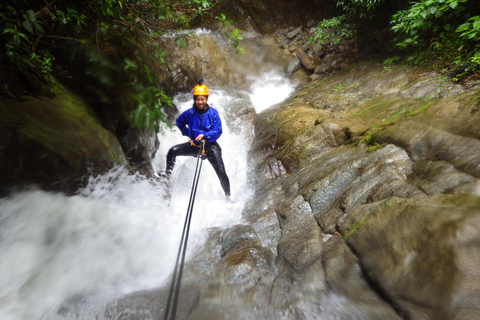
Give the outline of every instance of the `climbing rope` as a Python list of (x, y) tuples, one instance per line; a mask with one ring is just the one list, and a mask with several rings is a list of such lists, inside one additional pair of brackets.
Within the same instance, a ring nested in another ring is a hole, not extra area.
[(164, 320), (168, 320), (169, 313), (171, 307), (171, 315), (170, 319), (175, 319), (179, 296), (185, 258), (191, 221), (194, 203), (202, 165), (203, 161), (205, 158), (205, 141), (202, 139), (202, 147), (195, 145), (192, 141), (192, 145), (199, 147), (199, 151), (197, 155), (197, 162), (189, 202), (182, 235), (179, 248), (177, 255), (176, 262), (173, 274), (166, 308), (164, 314)]

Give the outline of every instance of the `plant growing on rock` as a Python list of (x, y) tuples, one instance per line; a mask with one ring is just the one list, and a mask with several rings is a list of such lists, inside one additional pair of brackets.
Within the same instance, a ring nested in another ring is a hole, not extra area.
[[(244, 40), (243, 39), (240, 35), (238, 29), (234, 28), (231, 33), (226, 32), (225, 33), (229, 38), (231, 41), (231, 45), (236, 49), (238, 53), (242, 54), (246, 52), (245, 51), (240, 45), (240, 41)], [(228, 26), (232, 24), (232, 21), (228, 20), (226, 20), (226, 16), (224, 14), (220, 14), (220, 16), (216, 16), (215, 19), (219, 20), (221, 23), (221, 30), (222, 28), (225, 32)]]
[(313, 34), (308, 41), (309, 43), (330, 44), (336, 45), (343, 39), (348, 38), (355, 34), (355, 26), (352, 24), (345, 23), (346, 17), (344, 16), (340, 16), (327, 19), (323, 19), (315, 28)]

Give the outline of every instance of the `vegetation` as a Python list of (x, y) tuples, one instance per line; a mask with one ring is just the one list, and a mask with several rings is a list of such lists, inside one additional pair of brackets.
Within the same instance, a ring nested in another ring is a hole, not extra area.
[[(182, 30), (211, 18), (209, 11), (217, 3), (209, 0), (91, 0), (49, 1), (17, 0), (7, 4), (0, 4), (0, 45), (0, 59), (4, 65), (10, 64), (21, 70), (29, 69), (33, 73), (42, 76), (46, 79), (56, 79), (66, 85), (92, 96), (92, 100), (107, 100), (116, 96), (118, 92), (131, 92), (135, 106), (131, 117), (138, 126), (154, 129), (158, 118), (163, 120), (162, 107), (172, 104), (164, 88), (159, 87), (157, 79), (165, 70), (167, 60), (162, 42), (158, 40), (169, 30)], [(238, 49), (240, 37), (238, 31), (230, 36)], [(177, 44), (185, 44), (186, 36), (178, 36)], [(2, 89), (7, 92), (13, 88), (2, 82)]]
[[(240, 41), (244, 39), (239, 35), (239, 32), (237, 28), (235, 28), (229, 33), (227, 32), (226, 35), (230, 38), (232, 46), (236, 48), (237, 52), (240, 54), (244, 54), (245, 50), (240, 46)], [(228, 26), (232, 24), (232, 21), (228, 20), (226, 20), (226, 16), (224, 14), (220, 14), (220, 16), (216, 16), (215, 18), (220, 21), (222, 25), (221, 27), (224, 31), (228, 31), (227, 30)]]
[(347, 18), (344, 16), (340, 16), (327, 19), (323, 19), (316, 27), (313, 34), (309, 39), (309, 43), (330, 44), (337, 44), (343, 39), (351, 37), (355, 33), (354, 24), (349, 24), (344, 22)]
[[(454, 71), (452, 75), (454, 80), (458, 80), (462, 75), (474, 72), (477, 76), (480, 72), (480, 2), (476, 0), (418, 0), (414, 1), (356, 0), (336, 0), (338, 16), (322, 21), (316, 29), (315, 34), (322, 34), (321, 29), (325, 29), (325, 24), (334, 21), (342, 21), (342, 24), (336, 23), (337, 32), (343, 33), (344, 25), (355, 25), (358, 30), (365, 30), (365, 26), (369, 26), (368, 30), (385, 28), (389, 28), (393, 33), (393, 42), (400, 51), (406, 55), (406, 61), (417, 66)], [(398, 61), (398, 57), (388, 58), (387, 62)]]
[(412, 4), (409, 9), (400, 11), (392, 16), (392, 30), (399, 34), (395, 44), (401, 48), (409, 49), (413, 48), (415, 52), (408, 59), (419, 65), (427, 59), (432, 53), (440, 65), (460, 66), (463, 72), (473, 71), (480, 72), (479, 60), (480, 56), (480, 16), (473, 14), (480, 13), (480, 5), (478, 1), (470, 0), (422, 0)]

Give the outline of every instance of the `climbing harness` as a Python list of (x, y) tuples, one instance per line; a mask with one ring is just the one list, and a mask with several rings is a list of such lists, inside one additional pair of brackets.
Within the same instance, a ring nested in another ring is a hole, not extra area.
[[(194, 140), (190, 140), (191, 146), (194, 146), (199, 148), (202, 150), (199, 150), (199, 154), (198, 154), (194, 157), (201, 157), (203, 161), (206, 157), (205, 146), (205, 140), (202, 140), (202, 144), (200, 146), (195, 144), (193, 141)], [(200, 153), (201, 151), (201, 155)]]
[(167, 304), (164, 314), (164, 320), (168, 319), (171, 307), (171, 314), (170, 319), (175, 320), (181, 284), (188, 240), (193, 208), (197, 188), (202, 165), (203, 161), (206, 157), (205, 150), (205, 140), (202, 140), (202, 145), (198, 146), (191, 141), (192, 145), (199, 147), (199, 151), (197, 155), (197, 163), (192, 186), (188, 207), (181, 239), (171, 283)]

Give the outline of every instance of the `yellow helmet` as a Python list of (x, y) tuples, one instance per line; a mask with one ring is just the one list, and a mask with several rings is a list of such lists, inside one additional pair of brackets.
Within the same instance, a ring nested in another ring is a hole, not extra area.
[(203, 79), (201, 78), (198, 79), (198, 84), (194, 87), (193, 94), (195, 96), (207, 96), (209, 95), (207, 86), (203, 84)]

